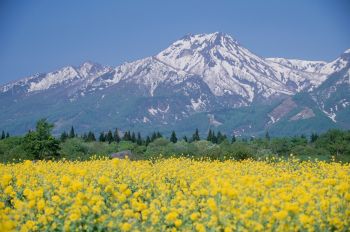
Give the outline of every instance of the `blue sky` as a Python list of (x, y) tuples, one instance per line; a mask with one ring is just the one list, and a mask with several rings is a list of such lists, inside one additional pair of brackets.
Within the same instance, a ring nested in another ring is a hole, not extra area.
[(99, 1), (39, 0), (1, 0), (0, 5), (0, 84), (37, 73), (48, 72), (67, 65), (78, 65), (88, 59), (102, 64), (115, 66), (127, 61), (131, 61), (158, 53), (177, 39), (189, 33), (206, 33), (218, 31), (224, 32), (234, 37), (244, 46), (253, 52), (264, 57), (280, 57), (330, 61), (350, 47), (350, 1), (344, 0), (320, 0), (316, 1), (294, 0), (287, 1), (275, 0), (226, 0), (209, 1), (201, 0), (179, 0), (173, 1), (157, 0), (141, 1), (129, 0), (111, 1), (103, 0)]

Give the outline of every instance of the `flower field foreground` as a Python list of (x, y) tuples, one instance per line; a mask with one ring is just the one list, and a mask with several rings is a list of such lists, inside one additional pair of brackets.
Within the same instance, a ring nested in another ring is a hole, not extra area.
[(0, 231), (83, 231), (237, 231), (350, 231), (350, 164), (316, 162), (299, 162), (295, 160), (278, 162), (252, 161), (199, 161), (183, 158), (154, 161), (104, 160), (95, 160), (83, 162), (65, 162), (40, 161), (35, 163), (28, 161), (18, 164), (0, 164), (1, 185), (0, 190)]

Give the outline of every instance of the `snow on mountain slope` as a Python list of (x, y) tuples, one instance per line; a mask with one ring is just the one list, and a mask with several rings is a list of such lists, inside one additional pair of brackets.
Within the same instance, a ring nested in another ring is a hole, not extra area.
[(69, 66), (64, 67), (56, 71), (45, 74), (37, 74), (15, 82), (10, 83), (1, 87), (0, 88), (0, 92), (6, 92), (14, 88), (21, 88), (23, 91), (28, 93), (37, 91), (41, 91), (56, 87), (59, 85), (68, 85), (72, 83), (77, 81), (81, 81), (81, 86), (87, 85), (88, 83), (93, 81), (96, 78), (102, 75), (111, 70), (111, 68), (102, 66), (91, 62), (86, 62), (77, 67)]
[[(272, 61), (272, 62), (280, 64), (289, 68), (305, 72), (316, 73), (320, 73), (321, 69), (328, 63), (324, 61), (310, 61), (294, 59), (278, 58), (266, 58), (267, 61)], [(326, 74), (331, 74), (329, 73), (323, 73)]]
[(277, 94), (285, 94), (290, 95), (303, 90), (313, 85), (318, 85), (319, 81), (315, 80), (311, 74), (291, 69), (280, 64), (268, 61), (254, 54), (240, 45), (235, 39), (225, 34), (216, 32), (211, 34), (188, 35), (172, 44), (166, 49), (159, 53), (156, 58), (172, 67), (194, 74), (202, 76), (204, 81), (207, 83), (213, 93), (218, 96), (238, 94), (248, 100), (246, 102), (252, 102), (256, 96), (262, 96), (266, 98)]
[(340, 57), (322, 67), (322, 68), (320, 71), (320, 72), (329, 74), (329, 75), (335, 72), (337, 72), (349, 65), (350, 61), (350, 49), (347, 49)]
[(167, 82), (171, 84), (177, 84), (185, 80), (189, 75), (185, 72), (177, 70), (159, 61), (153, 57), (149, 57), (144, 59), (138, 60), (134, 62), (124, 64), (115, 68), (114, 70), (114, 74), (106, 77), (104, 76), (97, 78), (93, 81), (92, 86), (98, 87), (102, 86), (106, 87), (117, 84), (121, 81), (130, 82), (140, 85), (146, 86), (149, 90), (149, 93), (152, 97), (154, 91), (158, 86), (161, 83)]

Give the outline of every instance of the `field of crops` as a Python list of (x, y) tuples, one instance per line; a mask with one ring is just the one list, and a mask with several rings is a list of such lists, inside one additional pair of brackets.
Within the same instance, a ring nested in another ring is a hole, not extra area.
[(41, 161), (35, 163), (28, 161), (18, 164), (0, 164), (0, 231), (52, 231), (56, 230), (75, 231), (178, 231), (307, 231), (350, 231), (350, 164), (316, 162), (299, 162), (295, 160), (277, 162), (255, 161), (196, 161), (184, 158), (153, 161), (105, 160), (95, 160), (83, 162), (61, 162)]

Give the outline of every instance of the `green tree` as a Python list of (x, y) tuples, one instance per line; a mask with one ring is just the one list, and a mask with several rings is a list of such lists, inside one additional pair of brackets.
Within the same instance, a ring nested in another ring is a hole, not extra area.
[(101, 132), (99, 138), (100, 143), (101, 142), (105, 142), (106, 141), (106, 137), (104, 133), (105, 132)]
[(147, 135), (145, 143), (147, 147), (151, 142), (151, 139), (149, 135), (148, 137)]
[(9, 132), (6, 133), (6, 138), (9, 138), (10, 136)]
[(318, 138), (319, 137), (317, 133), (312, 133), (310, 137), (310, 142), (312, 143), (316, 142), (316, 141)]
[(207, 136), (207, 141), (211, 141), (212, 143), (213, 136), (212, 131), (210, 128)]
[(184, 140), (187, 144), (188, 140), (188, 139), (186, 135), (184, 136), (183, 137), (183, 142)]
[(2, 131), (1, 138), (0, 137), (1, 140), (5, 139), (6, 135), (5, 136), (5, 131)]
[(153, 142), (156, 138), (157, 140), (157, 136), (156, 132), (153, 132), (151, 136), (151, 142)]
[(131, 139), (131, 140), (134, 144), (136, 141), (136, 136), (134, 132), (132, 132)]
[(96, 139), (95, 134), (91, 131), (89, 131), (87, 137), (87, 141), (89, 142), (96, 141)]
[(106, 137), (106, 140), (109, 144), (112, 143), (114, 139), (113, 140), (113, 135), (111, 130), (109, 130)]
[(63, 132), (62, 132), (60, 137), (60, 141), (63, 142), (69, 137), (66, 131), (65, 131)]
[(219, 130), (217, 134), (216, 143), (219, 144), (223, 142), (223, 141), (227, 139), (227, 136), (223, 134), (222, 134)]
[(126, 141), (130, 141), (131, 140), (130, 131), (126, 131), (123, 136), (123, 140)]
[(265, 135), (265, 139), (269, 141), (270, 141), (270, 136), (268, 131), (266, 131)]
[(80, 137), (86, 142), (88, 142), (88, 135), (85, 133), (82, 133), (84, 134)]
[(192, 137), (192, 141), (199, 141), (200, 139), (198, 128), (196, 128), (195, 132)]
[(178, 139), (177, 139), (175, 131), (172, 131), (171, 135), (170, 140), (172, 143), (176, 143)]
[(54, 138), (51, 134), (52, 130), (54, 126), (46, 121), (46, 119), (42, 119), (37, 122), (36, 127), (36, 131), (32, 131), (26, 134), (24, 138), (24, 147), (27, 152), (33, 155), (34, 159), (48, 159), (59, 156), (58, 150), (59, 152), (59, 141)]
[(233, 133), (231, 141), (232, 144), (236, 142), (236, 137)]
[(114, 140), (117, 144), (118, 143), (121, 141), (121, 138), (120, 138), (118, 129), (116, 128), (114, 132)]
[(69, 134), (69, 138), (73, 138), (77, 135), (75, 135), (74, 127), (72, 126)]
[(138, 132), (137, 135), (136, 143), (139, 145), (142, 145), (143, 142), (140, 132)]

